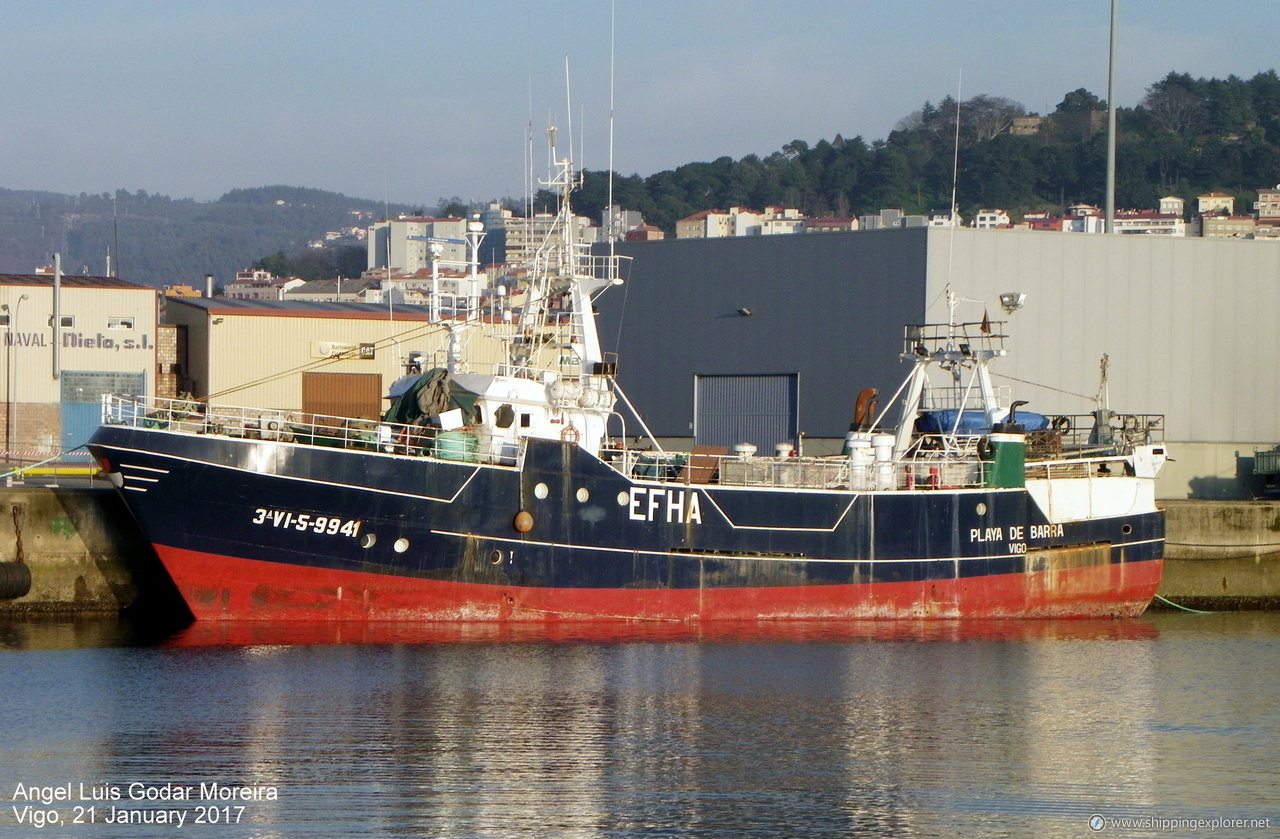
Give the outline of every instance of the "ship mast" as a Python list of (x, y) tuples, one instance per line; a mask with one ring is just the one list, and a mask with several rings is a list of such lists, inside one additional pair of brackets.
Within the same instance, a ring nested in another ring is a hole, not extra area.
[(580, 374), (591, 374), (596, 363), (604, 360), (592, 305), (594, 295), (607, 286), (622, 283), (615, 268), (616, 258), (591, 257), (587, 245), (578, 243), (571, 201), (572, 192), (582, 184), (582, 173), (575, 171), (571, 157), (557, 157), (555, 147), (556, 128), (547, 128), (554, 170), (550, 180), (540, 181), (543, 186), (555, 190), (559, 198), (554, 222), (534, 255), (529, 302), (521, 319), (524, 325), (535, 330), (548, 324), (554, 316), (548, 304), (554, 295), (564, 295), (569, 306), (571, 326), (570, 345), (577, 357)]

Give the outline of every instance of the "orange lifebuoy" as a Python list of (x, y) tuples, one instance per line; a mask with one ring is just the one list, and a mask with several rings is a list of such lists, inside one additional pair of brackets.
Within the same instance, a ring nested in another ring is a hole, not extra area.
[(580, 438), (580, 433), (576, 427), (572, 425), (568, 425), (560, 432), (560, 437), (563, 442), (572, 443), (576, 444)]

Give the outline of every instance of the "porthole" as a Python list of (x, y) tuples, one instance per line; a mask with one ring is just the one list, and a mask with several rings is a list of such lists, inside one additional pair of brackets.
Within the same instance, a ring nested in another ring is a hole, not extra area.
[(981, 516), (986, 515), (987, 511), (987, 505), (983, 502), (979, 502), (976, 506), (975, 511), (977, 515)]
[(367, 549), (372, 547), (377, 543), (377, 538), (375, 534), (366, 532), (367, 533), (362, 534), (359, 541), (360, 547)]
[(548, 497), (549, 489), (545, 483), (540, 482), (534, 486), (534, 494), (537, 499), (544, 499)]
[(1132, 534), (1132, 526), (1129, 524), (1124, 524), (1121, 528), (1121, 533), (1126, 536)]
[(404, 537), (397, 539), (393, 545), (393, 549), (398, 553), (403, 553), (409, 548), (409, 540)]
[(490, 562), (494, 565), (501, 565), (505, 557), (502, 551), (497, 549), (493, 549), (490, 554)]
[(628, 506), (630, 502), (630, 496), (628, 492), (624, 491), (620, 491), (618, 494), (616, 499), (619, 506)]
[(585, 487), (581, 487), (576, 492), (576, 498), (578, 502), (583, 503), (587, 502), (589, 500), (590, 496), (589, 490)]

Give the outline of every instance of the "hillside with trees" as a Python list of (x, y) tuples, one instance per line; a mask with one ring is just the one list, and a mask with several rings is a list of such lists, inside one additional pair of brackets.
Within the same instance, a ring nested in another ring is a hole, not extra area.
[[(676, 220), (706, 209), (793, 207), (812, 217), (849, 217), (895, 207), (911, 214), (945, 210), (950, 206), (956, 145), (956, 101), (949, 97), (905, 116), (888, 138), (868, 143), (862, 137), (825, 139), (812, 145), (797, 139), (769, 155), (688, 164), (649, 176), (616, 176), (614, 198), (621, 207), (642, 211), (646, 221), (672, 233)], [(1245, 80), (1232, 76), (1222, 81), (1172, 73), (1150, 87), (1137, 107), (1117, 109), (1116, 207), (1153, 210), (1162, 196), (1177, 195), (1193, 206), (1196, 195), (1214, 191), (1235, 195), (1238, 211), (1251, 207), (1257, 189), (1280, 183), (1280, 77), (1272, 69)], [(1075, 203), (1105, 204), (1106, 103), (1085, 89), (1068, 92), (1050, 115), (1033, 115), (1011, 100), (981, 94), (959, 104), (957, 206), (967, 219), (981, 208), (1001, 208), (1017, 219), (1026, 212), (1058, 212)], [(588, 172), (575, 211), (596, 219), (607, 202), (607, 172)], [(540, 192), (537, 205), (546, 206), (553, 196)]]
[[(1074, 203), (1105, 204), (1106, 103), (1084, 88), (1067, 92), (1051, 114), (1030, 114), (1019, 102), (983, 94), (959, 103), (948, 96), (904, 116), (887, 138), (869, 142), (860, 137), (793, 141), (768, 155), (690, 163), (651, 175), (614, 176), (614, 202), (672, 234), (677, 220), (707, 209), (789, 207), (812, 217), (850, 217), (893, 208), (917, 215), (950, 207), (958, 136), (957, 207), (966, 219), (982, 208), (1004, 209), (1016, 220), (1028, 212), (1060, 213)], [(312, 189), (275, 186), (233, 190), (211, 203), (129, 191), (77, 196), (0, 189), (0, 272), (29, 273), (59, 250), (68, 273), (105, 274), (107, 253), (115, 254), (113, 270), (125, 279), (151, 284), (198, 283), (210, 272), (222, 283), (250, 265), (299, 276), (352, 274), (363, 261), (361, 246), (350, 240), (316, 252), (306, 246), (333, 230), (367, 225), (389, 213), (423, 213), (423, 207), (393, 206)], [(1174, 72), (1152, 85), (1138, 106), (1118, 109), (1116, 207), (1153, 210), (1165, 195), (1180, 196), (1193, 208), (1196, 195), (1215, 191), (1235, 196), (1237, 212), (1248, 212), (1259, 188), (1280, 184), (1280, 77), (1272, 69), (1248, 78), (1205, 79)], [(608, 173), (590, 170), (575, 198), (575, 212), (599, 221), (608, 198)], [(440, 200), (437, 213), (458, 215), (470, 209), (456, 198)], [(535, 211), (552, 210), (555, 196), (539, 191), (533, 205)], [(525, 202), (506, 198), (503, 202), (514, 210)]]
[[(205, 202), (120, 190), (113, 193), (69, 195), (0, 189), (0, 273), (31, 273), (37, 266), (50, 264), (53, 252), (61, 252), (66, 273), (106, 274), (108, 254), (112, 254), (112, 272), (125, 279), (158, 286), (177, 283), (201, 286), (205, 273), (212, 273), (222, 284), (266, 254), (307, 253), (307, 242), (324, 239), (326, 232), (368, 225), (388, 212), (409, 212), (411, 208), (349, 197), (320, 190), (281, 186), (231, 190), (216, 201)], [(363, 268), (363, 247), (347, 239), (303, 261), (309, 264), (351, 264), (353, 257), (341, 249), (356, 247)]]

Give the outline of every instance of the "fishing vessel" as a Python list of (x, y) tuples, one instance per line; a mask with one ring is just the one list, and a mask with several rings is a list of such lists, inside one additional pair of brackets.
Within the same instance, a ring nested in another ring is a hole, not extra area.
[(565, 159), (550, 182), (561, 195), (557, 229), (528, 267), (521, 306), (506, 317), (471, 299), (433, 308), (439, 351), (412, 358), (380, 421), (235, 407), (203, 401), (107, 397), (102, 424), (89, 443), (198, 620), (505, 621), (720, 621), (1133, 616), (1144, 611), (1160, 583), (1164, 528), (1153, 485), (1165, 458), (1160, 417), (1096, 410), (1078, 417), (1045, 417), (1027, 412), (993, 381), (990, 365), (1007, 353), (1004, 323), (990, 321), (911, 325), (904, 330), (902, 357), (911, 369), (881, 412), (872, 392), (863, 393), (841, 453), (804, 456), (786, 447), (762, 455), (749, 446), (668, 451), (653, 438), (617, 383), (616, 360), (601, 351), (591, 300), (623, 280), (623, 257), (594, 255), (572, 235), (569, 197), (580, 178)]

